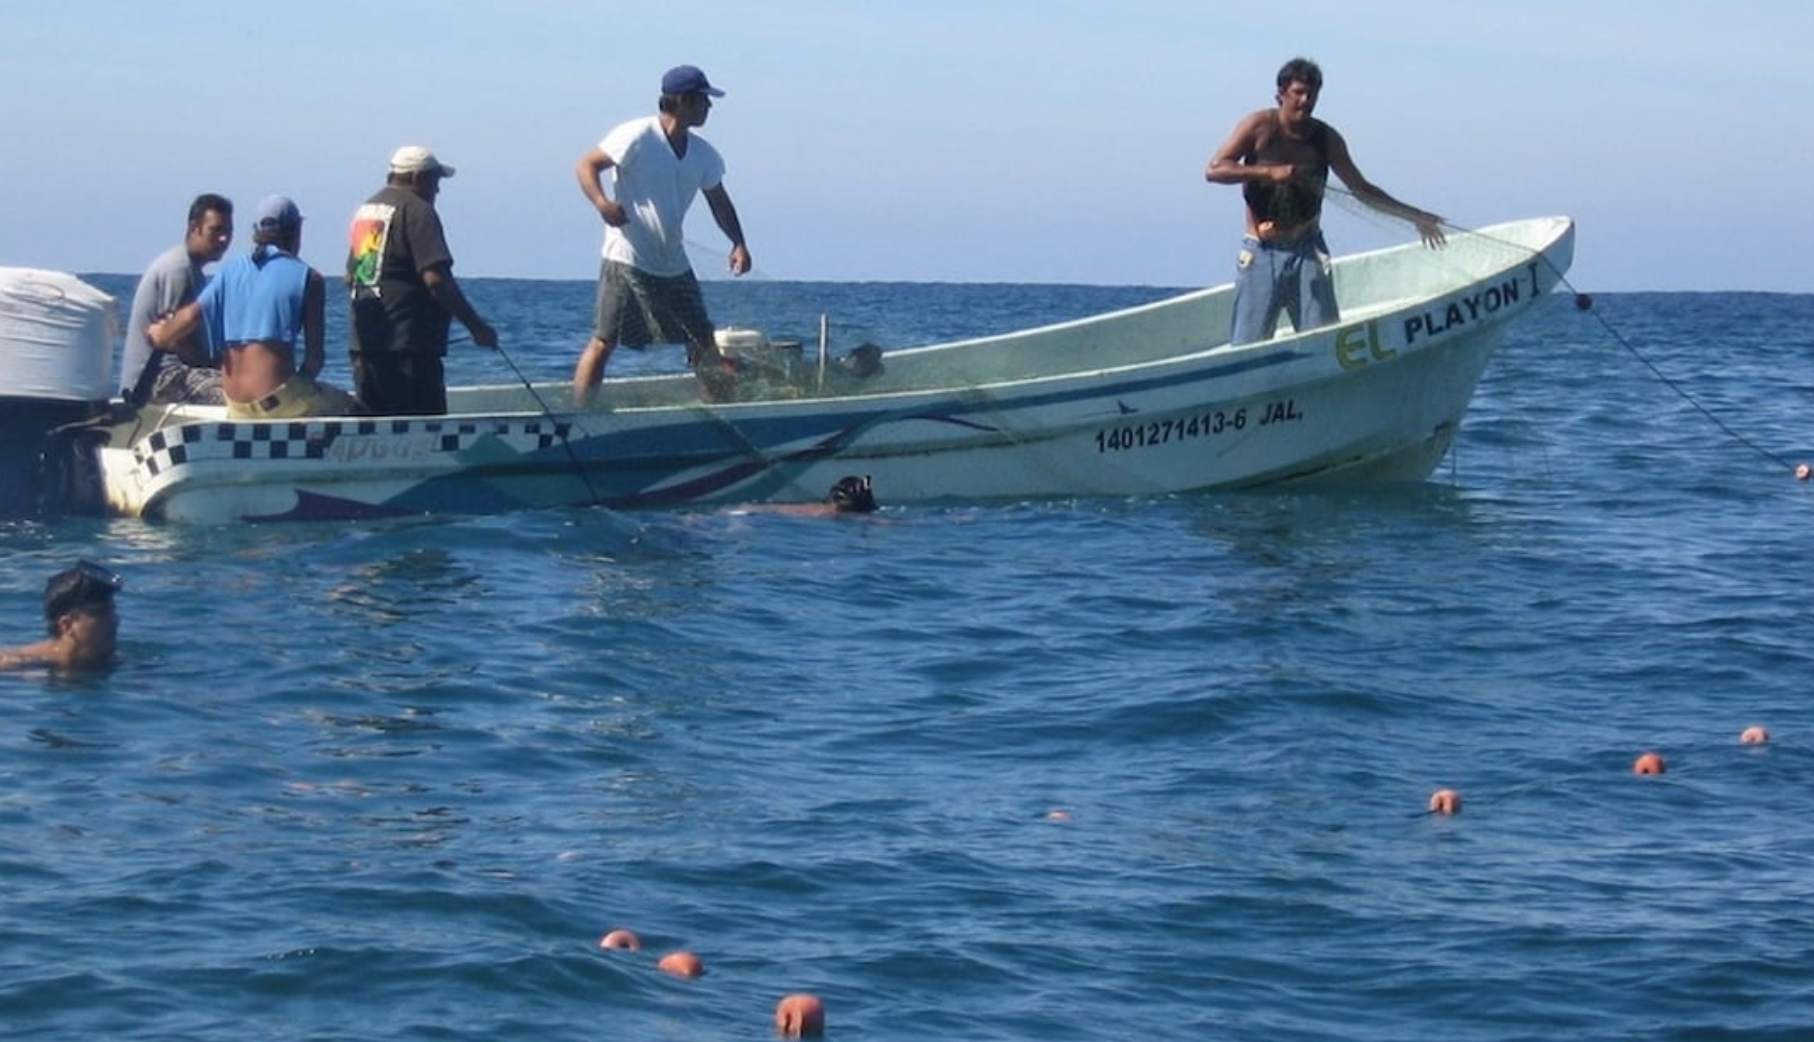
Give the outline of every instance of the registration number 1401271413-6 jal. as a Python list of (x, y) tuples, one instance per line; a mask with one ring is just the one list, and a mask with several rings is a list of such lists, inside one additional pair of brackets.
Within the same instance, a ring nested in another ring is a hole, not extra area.
[(1303, 419), (1303, 414), (1292, 399), (1279, 399), (1250, 410), (1245, 406), (1229, 410), (1212, 410), (1184, 417), (1120, 424), (1099, 429), (1095, 435), (1098, 452), (1105, 453), (1152, 447), (1180, 441), (1214, 436)]

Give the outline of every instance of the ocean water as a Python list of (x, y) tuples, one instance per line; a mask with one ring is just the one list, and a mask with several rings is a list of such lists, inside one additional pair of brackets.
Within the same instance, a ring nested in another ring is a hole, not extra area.
[[(0, 1030), (6, 1039), (227, 1040), (764, 1039), (784, 993), (819, 994), (832, 1039), (1781, 1040), (1814, 1038), (1814, 622), (1805, 581), (1814, 490), (1789, 470), (1814, 454), (1814, 295), (1605, 294), (1585, 313), (1554, 297), (1515, 329), (1485, 379), (1451, 456), (1428, 485), (1392, 490), (1041, 501), (973, 508), (887, 508), (869, 520), (579, 509), (457, 520), (201, 529), (96, 519), (0, 526), (0, 643), (35, 638), (44, 577), (82, 555), (122, 571), (122, 664), (99, 678), (0, 673)], [(826, 313), (836, 342), (899, 345), (1066, 318), (1166, 295), (1154, 288), (708, 283), (717, 318), (810, 339)], [(502, 332), (510, 361), (537, 380), (565, 377), (585, 330), (590, 284), (472, 280), (468, 289)], [(457, 345), (455, 380), (513, 381), (497, 357)], [(658, 972), (658, 956), (684, 948), (705, 961), (696, 980)], [(599, 936), (621, 926), (642, 935), (642, 952), (600, 951)], [(1437, 788), (1461, 792), (1460, 815), (1424, 813)], [(1647, 749), (1667, 756), (1667, 774), (1637, 777), (1632, 761)], [(673, 363), (672, 350), (614, 362), (614, 372)], [(1751, 724), (1770, 729), (1768, 745), (1738, 742)]]

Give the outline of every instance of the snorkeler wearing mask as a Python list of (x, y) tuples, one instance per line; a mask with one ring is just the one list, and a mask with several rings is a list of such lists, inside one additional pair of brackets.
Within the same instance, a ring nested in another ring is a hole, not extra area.
[(102, 669), (112, 664), (117, 649), (118, 619), (114, 596), (124, 583), (118, 574), (83, 559), (73, 567), (50, 577), (44, 592), (44, 612), (49, 637), (33, 644), (0, 652), (0, 668), (22, 668), (46, 666), (59, 671), (86, 671)]

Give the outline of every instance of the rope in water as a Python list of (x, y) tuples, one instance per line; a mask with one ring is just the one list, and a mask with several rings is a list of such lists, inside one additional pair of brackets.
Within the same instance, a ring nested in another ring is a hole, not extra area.
[[(588, 473), (572, 446), (567, 433), (568, 425), (560, 422), (544, 399), (502, 345), (498, 345), (494, 349), (503, 359), (540, 409), (553, 429), (577, 475), (585, 487), (591, 506), (603, 506), (604, 502), (591, 481)], [(448, 339), (449, 345), (471, 339), (468, 335), (462, 334)], [(578, 426), (576, 418), (572, 426)]]
[(602, 506), (603, 501), (590, 479), (589, 474), (573, 448), (568, 436), (567, 427), (558, 420), (547, 403), (504, 348), (499, 344), (496, 349), (539, 407), (551, 425), (577, 475), (581, 480), (588, 494), (591, 505)]
[[(1633, 344), (1598, 311), (1593, 309), (1593, 297), (1574, 286), (1565, 272), (1546, 257), (1524, 245), (1508, 241), (1443, 219), (1440, 226), (1458, 233), (1474, 236), (1529, 253), (1541, 260), (1556, 277), (1559, 284), (1574, 294), (1574, 301), (1578, 310), (1591, 313), (1604, 332), (1636, 359), (1661, 383), (1728, 437), (1767, 460), (1800, 477), (1802, 472), (1797, 465), (1734, 428), (1713, 411), (1704, 405), (1679, 382), (1669, 376)], [(1330, 184), (1325, 190), (1330, 194), (1339, 197), (1347, 204), (1344, 208), (1356, 212), (1366, 205), (1351, 192)]]

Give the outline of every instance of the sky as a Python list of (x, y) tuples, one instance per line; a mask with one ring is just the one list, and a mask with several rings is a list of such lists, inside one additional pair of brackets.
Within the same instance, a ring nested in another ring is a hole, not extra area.
[[(1814, 4), (1738, 0), (1714, 3), (1532, 0), (1486, 5), (1420, 0), (1314, 0), (1272, 5), (1195, 0), (647, 0), (633, 4), (594, 0), (312, 0), (298, 4), (122, 0), (4, 0), (0, 23), (0, 265), (131, 274), (181, 239), (188, 202), (203, 190), (233, 197), (245, 219), (264, 195), (289, 194), (306, 214), (303, 259), (331, 274), (340, 270), (351, 211), (382, 184), (388, 156), (399, 144), (425, 143), (459, 169), (438, 200), (460, 275), (585, 280), (595, 278), (603, 225), (576, 188), (574, 163), (616, 123), (653, 113), (663, 70), (695, 63), (725, 92), (701, 133), (721, 151), (760, 279), (850, 281), (1027, 282), (1184, 287), (1228, 282), (1242, 219), (1238, 189), (1204, 182), (1203, 165), (1244, 113), (1272, 105), (1277, 67), (1295, 54), (1319, 61), (1326, 77), (1318, 114), (1344, 133), (1360, 170), (1383, 188), (1464, 228), (1559, 213), (1579, 222), (1572, 286), (1584, 291), (1814, 291), (1814, 265), (1802, 251), (1814, 237)], [(1336, 253), (1414, 239), (1412, 228), (1332, 208), (1325, 225)], [(729, 249), (700, 201), (686, 226), (704, 277)]]

